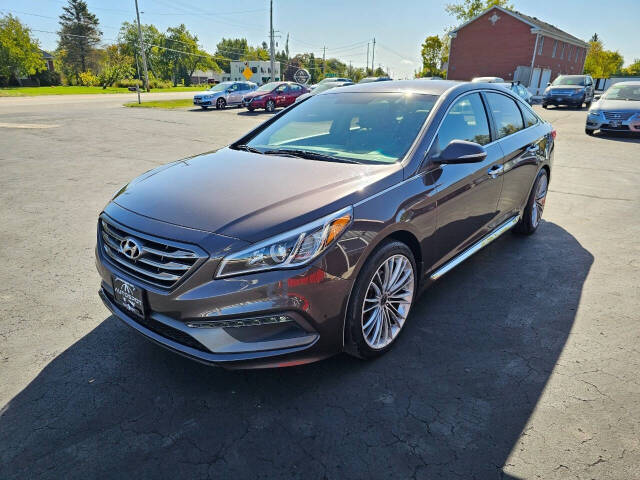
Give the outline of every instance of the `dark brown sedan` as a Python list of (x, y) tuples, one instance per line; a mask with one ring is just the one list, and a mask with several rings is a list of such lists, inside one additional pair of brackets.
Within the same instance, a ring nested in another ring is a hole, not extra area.
[(545, 203), (553, 154), (555, 131), (522, 101), (498, 85), (419, 80), (373, 83), (329, 90), (285, 109), (228, 147), (151, 170), (121, 189), (106, 207), (98, 222), (97, 265), (102, 278), (100, 294), (107, 307), (128, 325), (163, 346), (199, 361), (235, 368), (286, 366), (313, 361), (344, 351), (364, 359), (389, 351), (410, 316), (411, 307), (421, 290), (506, 231), (530, 234), (537, 230)]

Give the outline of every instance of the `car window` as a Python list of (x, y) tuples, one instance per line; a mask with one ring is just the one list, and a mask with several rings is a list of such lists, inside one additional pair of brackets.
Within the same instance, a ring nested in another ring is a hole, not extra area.
[(486, 93), (490, 110), (496, 123), (497, 137), (501, 138), (505, 137), (523, 129), (524, 127), (522, 116), (514, 100), (504, 95), (496, 93)]
[(287, 85), (280, 85), (276, 90), (277, 93), (281, 93), (285, 91), (287, 89)]
[(490, 142), (490, 132), (485, 109), (481, 98), (478, 92), (465, 96), (455, 102), (446, 115), (440, 127), (435, 143), (437, 150), (433, 153), (437, 154), (443, 150), (453, 140), (464, 140), (473, 142), (484, 145)]
[(412, 145), (437, 99), (434, 95), (390, 93), (353, 93), (343, 92), (338, 94), (317, 95), (313, 96), (286, 113), (247, 141), (247, 145), (260, 150), (287, 149), (302, 150), (365, 163), (392, 163), (401, 159)]
[(230, 88), (230, 90), (235, 91), (237, 91), (239, 87), (239, 84), (233, 84)]
[(528, 127), (532, 126), (537, 124), (539, 120), (538, 119), (536, 115), (530, 110), (524, 106), (520, 107), (524, 120), (525, 126)]

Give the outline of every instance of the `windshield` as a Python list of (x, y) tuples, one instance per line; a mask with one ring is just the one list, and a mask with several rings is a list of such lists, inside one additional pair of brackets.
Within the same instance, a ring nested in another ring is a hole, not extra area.
[(320, 93), (323, 91), (325, 91), (336, 87), (340, 85), (335, 84), (338, 82), (328, 82), (326, 83), (322, 83), (317, 86), (314, 90), (314, 94)]
[(209, 92), (218, 92), (223, 91), (230, 87), (232, 84), (233, 83), (229, 83), (225, 82), (226, 83), (221, 83), (214, 86), (208, 89)]
[(631, 85), (617, 84), (610, 87), (604, 95), (603, 98), (610, 100), (621, 100), (636, 101), (640, 101), (640, 85)]
[(585, 77), (581, 76), (560, 76), (554, 80), (552, 84), (553, 86), (560, 85), (584, 86), (585, 86)]
[(298, 156), (305, 152), (322, 155), (326, 160), (347, 161), (362, 163), (393, 163), (402, 158), (408, 150), (437, 100), (437, 96), (409, 93), (331, 93), (312, 97), (286, 113), (246, 143), (245, 147), (268, 153), (292, 151)]
[(266, 92), (271, 91), (278, 87), (281, 84), (276, 82), (273, 82), (262, 85), (255, 91)]

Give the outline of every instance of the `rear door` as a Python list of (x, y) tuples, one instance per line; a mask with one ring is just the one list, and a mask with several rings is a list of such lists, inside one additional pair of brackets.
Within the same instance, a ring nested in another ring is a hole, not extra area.
[(296, 98), (300, 96), (303, 92), (303, 88), (299, 85), (295, 84), (291, 84), (289, 88), (287, 103), (289, 105), (295, 102)]
[(285, 106), (287, 105), (287, 101), (288, 85), (284, 84), (282, 84), (276, 88), (274, 92), (276, 105), (277, 107)]
[(546, 126), (524, 103), (515, 100), (509, 96), (498, 92), (485, 92), (484, 96), (491, 115), (493, 134), (497, 140), (502, 151), (503, 175), (504, 180), (498, 208), (498, 214), (499, 220), (505, 220), (519, 213), (524, 206), (539, 167), (540, 162), (544, 159), (546, 150)]
[(483, 145), (488, 153), (484, 162), (461, 164), (450, 164), (444, 165), (433, 163), (431, 173), (437, 186), (436, 199), (437, 204), (436, 257), (440, 259), (436, 266), (440, 265), (470, 246), (493, 229), (497, 213), (497, 208), (503, 181), (500, 171), (502, 167), (502, 151), (497, 143), (493, 141), (489, 122), (483, 99), (479, 91), (459, 96), (452, 104), (444, 118), (428, 154), (429, 159), (435, 158), (454, 139), (470, 141)]

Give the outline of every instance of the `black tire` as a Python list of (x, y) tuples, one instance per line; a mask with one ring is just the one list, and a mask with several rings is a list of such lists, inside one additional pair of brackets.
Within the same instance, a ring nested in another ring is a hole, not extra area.
[(265, 110), (270, 113), (274, 111), (275, 109), (275, 102), (272, 100), (268, 100), (265, 107)]
[(202, 106), (200, 107), (204, 110), (207, 110), (208, 108), (208, 106)]
[(593, 136), (595, 132), (594, 130), (586, 129), (585, 127), (585, 133), (590, 136)]
[(247, 109), (249, 112), (253, 112), (255, 109), (252, 107), (247, 107)]
[(588, 110), (591, 107), (592, 103), (591, 99), (590, 101), (586, 102), (585, 105)]
[(542, 106), (543, 109), (547, 109), (548, 107), (548, 105), (543, 103)]
[(384, 354), (391, 349), (406, 323), (406, 319), (402, 326), (390, 343), (383, 348), (375, 349), (368, 345), (364, 337), (362, 321), (363, 317), (363, 306), (369, 285), (377, 271), (388, 259), (395, 255), (402, 255), (408, 259), (413, 270), (413, 295), (409, 307), (409, 315), (417, 294), (418, 278), (418, 273), (413, 253), (407, 245), (399, 241), (389, 240), (380, 244), (369, 257), (361, 270), (355, 283), (350, 297), (345, 324), (345, 351), (350, 355), (364, 359), (374, 358)]
[(216, 109), (221, 110), (225, 108), (226, 106), (226, 102), (223, 98), (219, 98), (216, 102)]
[[(513, 230), (516, 233), (526, 235), (531, 235), (536, 231), (540, 223), (548, 190), (548, 176), (547, 171), (544, 167), (538, 174), (532, 188), (521, 219), (516, 225)], [(544, 196), (542, 199), (542, 204), (538, 201), (536, 201), (536, 196), (541, 182), (546, 182), (545, 187)], [(539, 213), (536, 221), (533, 217), (534, 207)]]

